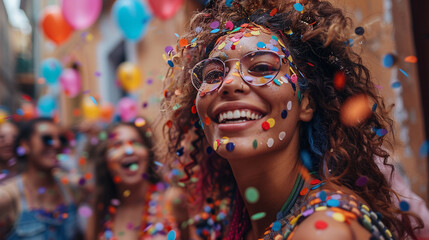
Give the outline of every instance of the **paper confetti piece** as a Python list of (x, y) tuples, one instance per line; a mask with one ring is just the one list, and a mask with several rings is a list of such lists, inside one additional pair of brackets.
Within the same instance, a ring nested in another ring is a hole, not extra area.
[(263, 218), (267, 215), (266, 214), (265, 212), (260, 212), (258, 213), (257, 213), (251, 216), (251, 220), (255, 220), (253, 221), (258, 220)]
[(259, 199), (259, 193), (257, 189), (253, 187), (248, 187), (245, 191), (245, 196), (246, 200), (250, 203), (256, 203)]

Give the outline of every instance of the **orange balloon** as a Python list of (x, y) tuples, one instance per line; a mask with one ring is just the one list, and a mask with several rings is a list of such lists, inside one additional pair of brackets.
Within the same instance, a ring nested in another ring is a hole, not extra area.
[(54, 42), (59, 45), (65, 42), (70, 36), (73, 32), (73, 29), (68, 23), (65, 19), (59, 6), (51, 6), (47, 7), (43, 13), (41, 21), (41, 26), (45, 36)]
[(112, 120), (113, 112), (114, 114), (115, 109), (113, 105), (109, 103), (105, 104), (102, 104), (100, 107), (100, 117), (102, 121), (109, 122)]

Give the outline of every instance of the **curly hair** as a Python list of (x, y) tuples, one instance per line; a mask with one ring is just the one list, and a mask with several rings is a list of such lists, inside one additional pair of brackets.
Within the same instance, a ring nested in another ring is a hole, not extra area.
[[(385, 135), (377, 135), (377, 129), (386, 129), (393, 134), (393, 122), (389, 115), (389, 109), (378, 94), (370, 76), (369, 70), (363, 65), (361, 57), (353, 51), (348, 43), (352, 23), (350, 19), (344, 16), (342, 10), (325, 1), (308, 0), (301, 12), (294, 9), (294, 1), (256, 0), (235, 1), (230, 5), (221, 0), (211, 8), (196, 13), (191, 20), (189, 30), (182, 37), (191, 43), (185, 46), (179, 44), (174, 51), (170, 53), (170, 59), (174, 65), (168, 72), (165, 82), (164, 99), (162, 103), (163, 111), (169, 115), (169, 121), (164, 130), (170, 142), (169, 149), (173, 153), (179, 147), (184, 136), (191, 128), (197, 137), (192, 143), (195, 149), (191, 152), (192, 161), (184, 168), (188, 174), (192, 174), (192, 166), (200, 165), (200, 180), (198, 190), (203, 196), (215, 192), (221, 196), (228, 195), (233, 198), (237, 198), (231, 190), (237, 187), (228, 162), (213, 152), (205, 150), (208, 146), (204, 139), (204, 135), (199, 124), (200, 120), (194, 109), (197, 92), (191, 84), (190, 71), (195, 64), (208, 56), (219, 37), (228, 34), (228, 29), (211, 34), (209, 24), (218, 20), (222, 25), (231, 20), (235, 28), (247, 23), (261, 26), (269, 30), (284, 42), (297, 68), (301, 74), (297, 80), (301, 91), (307, 92), (315, 106), (314, 118), (309, 122), (300, 122), (300, 149), (309, 153), (313, 168), (323, 180), (347, 187), (365, 200), (373, 210), (383, 215), (386, 226), (394, 230), (399, 238), (415, 237), (411, 223), (412, 217), (422, 226), (421, 220), (411, 213), (403, 212), (394, 205), (394, 199), (399, 197), (392, 189), (375, 162), (375, 158), (380, 158), (394, 170), (394, 166), (388, 163), (389, 153), (386, 148), (392, 145)], [(373, 106), (372, 113), (368, 118), (352, 126), (343, 123), (340, 119), (341, 107), (348, 98), (356, 95), (364, 95)], [(345, 75), (346, 81), (342, 90), (337, 89), (334, 84), (334, 75), (339, 72)], [(231, 227), (228, 239), (238, 239), (243, 232)], [(357, 186), (356, 181), (363, 176), (368, 177), (368, 182), (363, 186)], [(242, 212), (243, 204), (234, 204), (234, 213)]]
[[(96, 147), (89, 149), (89, 158), (95, 163), (95, 185), (96, 187), (94, 201), (94, 219), (95, 227), (92, 237), (95, 239), (100, 232), (103, 230), (104, 218), (108, 212), (108, 209), (111, 203), (111, 200), (119, 198), (119, 194), (117, 191), (116, 185), (107, 165), (107, 160), (106, 160), (108, 148), (108, 140), (100, 141)], [(147, 125), (140, 127), (135, 126), (133, 123), (118, 122), (108, 127), (106, 131), (109, 136), (117, 127), (124, 126), (128, 126), (132, 128), (136, 131), (143, 141), (143, 143), (149, 150), (149, 164), (146, 171), (148, 181), (152, 183), (156, 183), (160, 181), (160, 177), (156, 172), (155, 158), (154, 156), (152, 139), (145, 134), (149, 128)]]

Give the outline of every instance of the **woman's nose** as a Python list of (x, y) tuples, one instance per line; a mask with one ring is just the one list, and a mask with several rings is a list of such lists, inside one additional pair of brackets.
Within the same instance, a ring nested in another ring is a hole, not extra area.
[(236, 94), (234, 93), (244, 93), (249, 89), (247, 84), (245, 83), (241, 77), (239, 67), (239, 61), (234, 62), (236, 63), (231, 63), (231, 65), (230, 69), (226, 74), (222, 83), (218, 90), (218, 93), (224, 96)]

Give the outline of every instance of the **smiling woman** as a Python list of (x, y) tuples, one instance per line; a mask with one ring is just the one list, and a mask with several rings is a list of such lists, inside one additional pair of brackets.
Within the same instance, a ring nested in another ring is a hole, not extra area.
[[(193, 166), (199, 165), (197, 193), (204, 197), (231, 198), (232, 206), (227, 232), (218, 234), (228, 239), (374, 239), (415, 238), (410, 221), (412, 214), (399, 210), (394, 204), (394, 192), (373, 159), (382, 158), (387, 165), (389, 143), (384, 135), (377, 134), (379, 128), (390, 132), (392, 123), (382, 99), (378, 95), (369, 74), (360, 57), (345, 42), (349, 39), (351, 21), (329, 2), (316, 0), (300, 1), (244, 1), (219, 1), (211, 8), (195, 14), (191, 21), (190, 28), (175, 51), (170, 52), (170, 60), (175, 63), (166, 76), (163, 106), (170, 119), (165, 126), (170, 143), (170, 153), (175, 154), (191, 128), (197, 136), (192, 143), (191, 162), (184, 168), (190, 178)], [(345, 123), (342, 116), (348, 111), (342, 107), (344, 102), (359, 98), (358, 104), (364, 111)], [(345, 78), (344, 86), (338, 87), (334, 77), (339, 74)]]
[(117, 123), (107, 129), (107, 139), (99, 143), (91, 158), (95, 160), (96, 189), (94, 203), (94, 213), (87, 234), (87, 239), (118, 239), (118, 237), (125, 239), (165, 239), (165, 235), (170, 231), (175, 230), (175, 221), (168, 210), (165, 194), (166, 185), (157, 174), (154, 156), (152, 149), (151, 129), (147, 126), (138, 127), (131, 123)]

